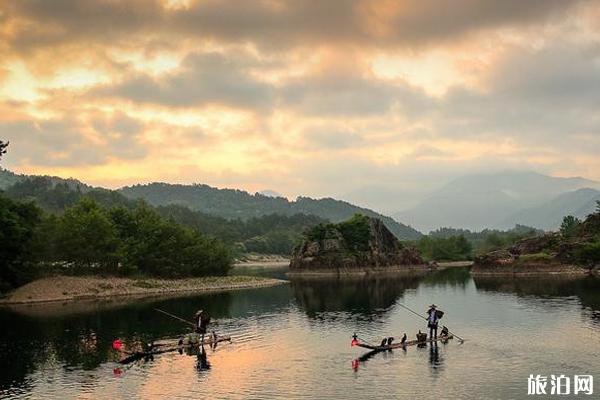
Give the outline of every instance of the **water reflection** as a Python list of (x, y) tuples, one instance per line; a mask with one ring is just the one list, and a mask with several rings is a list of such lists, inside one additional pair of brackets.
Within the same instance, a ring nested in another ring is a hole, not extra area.
[(600, 279), (592, 276), (580, 276), (576, 275), (568, 276), (557, 276), (544, 277), (530, 276), (517, 277), (511, 276), (474, 276), (473, 279), (478, 290), (514, 294), (520, 297), (532, 297), (544, 299), (566, 298), (576, 296), (583, 308), (594, 322), (600, 324)]
[(206, 371), (211, 368), (211, 366), (208, 360), (207, 354), (205, 349), (202, 345), (201, 348), (197, 350), (197, 362), (196, 367), (199, 373), (200, 372)]
[(437, 342), (431, 342), (429, 348), (429, 360), (430, 366), (434, 376), (442, 370), (443, 366), (443, 358), (440, 354), (439, 350), (439, 346)]
[(310, 318), (334, 318), (338, 315), (331, 312), (348, 312), (354, 314), (359, 314), (368, 319), (389, 310), (403, 294), (408, 289), (416, 289), (424, 275), (420, 273), (402, 276), (395, 275), (334, 276), (291, 277), (291, 285), (294, 296), (298, 304)]
[[(159, 392), (164, 395), (198, 397), (303, 397), (308, 386), (317, 388), (309, 397), (369, 397), (363, 386), (352, 387), (347, 379), (367, 379), (392, 397), (461, 397), (462, 383), (467, 379), (484, 382), (475, 390), (492, 390), (476, 393), (470, 398), (489, 398), (503, 394), (502, 398), (520, 398), (521, 379), (532, 370), (577, 373), (591, 371), (597, 360), (600, 336), (590, 333), (600, 331), (588, 323), (588, 317), (600, 324), (600, 279), (588, 277), (561, 277), (551, 278), (475, 277), (473, 282), (467, 269), (451, 269), (427, 275), (292, 278), (289, 285), (251, 290), (169, 299), (152, 299), (7, 308), (0, 309), (0, 397), (21, 395), (43, 398), (48, 390), (65, 391), (65, 397), (142, 397)], [(235, 340), (215, 351), (204, 347), (180, 356), (176, 352), (154, 357), (154, 361), (116, 368), (113, 362), (112, 341), (118, 337), (128, 345), (160, 339), (178, 338), (189, 331), (187, 325), (157, 313), (155, 307), (190, 320), (197, 309), (204, 308), (212, 315), (217, 332), (231, 335)], [(357, 328), (368, 339), (391, 332), (415, 331), (423, 327), (421, 322), (397, 305), (402, 303), (419, 311), (433, 299), (443, 301), (448, 308), (448, 319), (467, 340), (468, 352), (452, 344), (431, 344), (424, 347), (365, 353), (349, 346), (349, 335)], [(351, 359), (353, 368), (368, 364), (360, 374), (352, 374), (347, 365)], [(398, 373), (414, 384), (410, 387), (397, 385)], [(553, 319), (545, 316), (549, 306), (554, 308)], [(569, 339), (574, 335), (581, 339), (575, 343)]]
[[(121, 338), (130, 349), (144, 342), (150, 342), (158, 338), (175, 337), (190, 330), (187, 326), (170, 318), (157, 315), (153, 307), (159, 307), (185, 317), (191, 317), (199, 305), (198, 298), (179, 298), (152, 302), (146, 301), (115, 305), (109, 302), (99, 307), (95, 304), (90, 305), (91, 312), (83, 313), (77, 305), (74, 311), (69, 309), (69, 305), (58, 308), (57, 305), (20, 307), (0, 310), (0, 325), (11, 329), (3, 329), (0, 338), (0, 388), (22, 384), (27, 376), (48, 360), (55, 359), (62, 364), (64, 369), (75, 369), (92, 370), (108, 361), (114, 361), (116, 356), (111, 347), (112, 341), (116, 338)], [(204, 296), (201, 300), (201, 305), (216, 318), (226, 318), (230, 317), (231, 299), (231, 292)]]
[(428, 287), (434, 287), (439, 286), (465, 289), (471, 280), (471, 275), (469, 269), (465, 267), (463, 268), (447, 268), (424, 276), (421, 285)]

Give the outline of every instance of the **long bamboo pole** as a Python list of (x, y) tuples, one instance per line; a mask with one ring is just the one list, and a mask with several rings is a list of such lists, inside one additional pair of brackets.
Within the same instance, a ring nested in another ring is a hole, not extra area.
[(163, 310), (156, 308), (154, 308), (154, 310), (171, 317), (185, 323), (194, 327), (197, 326), (192, 322), (187, 320), (179, 317), (173, 314), (167, 312)]
[[(418, 313), (401, 303), (396, 303), (399, 305), (412, 313), (420, 318), (426, 320), (427, 322), (427, 318)], [(453, 335), (453, 336), (457, 338), (462, 342), (464, 342), (464, 339), (449, 330), (448, 329), (448, 333)]]

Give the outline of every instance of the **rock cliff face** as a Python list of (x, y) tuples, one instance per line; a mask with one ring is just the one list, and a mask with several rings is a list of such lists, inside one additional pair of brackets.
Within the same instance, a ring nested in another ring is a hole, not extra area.
[(338, 224), (321, 225), (306, 233), (305, 239), (294, 251), (290, 265), (291, 271), (330, 271), (382, 269), (391, 269), (425, 264), (414, 248), (404, 246), (385, 226), (381, 220), (360, 215), (355, 215), (352, 219)]
[(585, 273), (586, 269), (574, 264), (569, 259), (570, 250), (574, 248), (572, 244), (562, 244), (558, 233), (548, 233), (538, 237), (522, 239), (509, 248), (491, 252), (476, 258), (471, 272), (475, 274), (517, 274), (562, 273)]

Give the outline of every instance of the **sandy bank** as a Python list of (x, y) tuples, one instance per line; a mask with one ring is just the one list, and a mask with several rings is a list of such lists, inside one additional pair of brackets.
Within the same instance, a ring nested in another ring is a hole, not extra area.
[(151, 296), (186, 293), (227, 290), (273, 286), (287, 282), (282, 280), (261, 277), (241, 276), (211, 277), (172, 280), (154, 279), (135, 279), (111, 277), (106, 278), (94, 276), (80, 277), (61, 276), (40, 279), (23, 286), (8, 294), (5, 298), (0, 300), (0, 305), (49, 302), (58, 301), (71, 301), (97, 299), (119, 296)]
[(289, 260), (282, 260), (280, 261), (267, 261), (259, 262), (261, 261), (245, 262), (238, 262), (233, 265), (234, 269), (242, 270), (248, 268), (258, 268), (267, 269), (271, 268), (276, 269), (290, 266), (289, 265)]

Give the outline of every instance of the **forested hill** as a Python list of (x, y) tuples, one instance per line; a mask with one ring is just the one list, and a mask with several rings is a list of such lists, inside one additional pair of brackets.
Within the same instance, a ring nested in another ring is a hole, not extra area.
[(201, 212), (230, 219), (247, 219), (275, 213), (285, 215), (304, 214), (317, 216), (334, 222), (338, 222), (348, 219), (357, 213), (381, 219), (385, 224), (398, 238), (407, 240), (420, 238), (421, 234), (409, 226), (396, 222), (392, 218), (381, 215), (371, 210), (359, 207), (346, 202), (329, 198), (319, 199), (314, 199), (306, 197), (298, 197), (294, 202), (282, 197), (272, 197), (259, 194), (252, 195), (244, 191), (232, 189), (217, 189), (204, 184), (188, 185), (181, 185), (162, 183), (153, 183), (145, 185), (137, 185), (121, 188), (120, 192), (130, 199), (143, 199), (153, 205), (157, 206), (173, 204), (182, 205)]
[(60, 185), (73, 190), (78, 190), (82, 192), (92, 191), (93, 187), (73, 178), (60, 178), (62, 177), (43, 175), (45, 176), (33, 175), (18, 174), (6, 169), (0, 168), (0, 190), (5, 190), (11, 187), (17, 183), (23, 182), (27, 180), (31, 181), (33, 180), (44, 181), (45, 185), (50, 183), (53, 187)]

